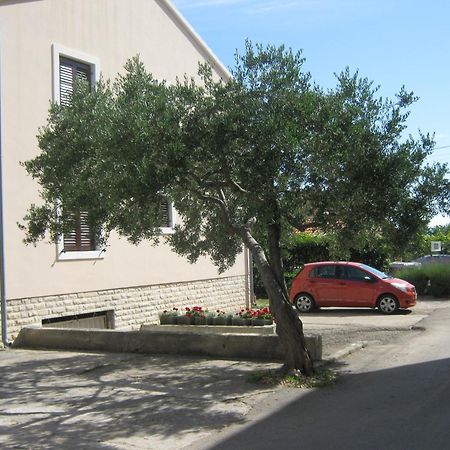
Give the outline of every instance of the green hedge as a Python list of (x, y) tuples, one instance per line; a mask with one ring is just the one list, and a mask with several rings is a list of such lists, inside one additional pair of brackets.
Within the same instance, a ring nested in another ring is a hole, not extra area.
[(399, 270), (395, 276), (411, 283), (415, 286), (419, 295), (430, 295), (436, 297), (450, 297), (450, 264), (430, 264), (417, 268), (408, 268)]

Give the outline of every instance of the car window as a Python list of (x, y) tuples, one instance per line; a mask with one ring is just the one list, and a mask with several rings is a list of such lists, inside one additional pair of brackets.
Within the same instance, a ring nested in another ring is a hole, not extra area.
[(321, 278), (335, 278), (336, 276), (336, 266), (334, 265), (320, 265), (322, 266), (315, 267), (310, 273), (310, 277)]
[(363, 271), (359, 269), (349, 266), (347, 266), (346, 269), (347, 274), (347, 278), (350, 280), (357, 281), (363, 281), (368, 279), (366, 278), (371, 276), (370, 275)]
[(372, 267), (371, 267), (364, 264), (360, 266), (364, 267), (363, 268), (372, 274), (382, 279), (392, 278), (392, 277)]

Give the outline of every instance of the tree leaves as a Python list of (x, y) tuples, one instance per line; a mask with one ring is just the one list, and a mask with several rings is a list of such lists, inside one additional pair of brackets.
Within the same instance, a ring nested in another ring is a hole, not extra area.
[(113, 228), (136, 243), (143, 239), (159, 240), (161, 219), (159, 206), (163, 197), (174, 203), (181, 220), (170, 239), (173, 249), (193, 261), (208, 254), (222, 271), (233, 263), (240, 246), (239, 230), (254, 222), (252, 232), (259, 243), (267, 242), (267, 227), (277, 223), (286, 230), (295, 223), (300, 229), (311, 224), (341, 237), (342, 245), (361, 236), (362, 242), (371, 230), (405, 241), (441, 207), (448, 207), (448, 182), (446, 166), (423, 166), (434, 145), (431, 135), (421, 135), (419, 139), (403, 138), (409, 108), (418, 98), (402, 88), (394, 101), (378, 97), (372, 82), (347, 69), (337, 76), (337, 88), (326, 91), (311, 83), (311, 75), (303, 71), (302, 55), (284, 47), (254, 45), (247, 41), (245, 55), (237, 55), (232, 80), (218, 80), (206, 64), (199, 68), (200, 83), (186, 77), (173, 85), (154, 79), (137, 57), (130, 59), (114, 82), (100, 82), (92, 93), (83, 87), (77, 88), (70, 106), (51, 105), (47, 125), (41, 129), (38, 137), (41, 154), (24, 165), (42, 187), (43, 208), (32, 207), (26, 217), (27, 242), (41, 240), (47, 228), (52, 239), (63, 231), (67, 217), (54, 214), (55, 198), (69, 210), (83, 209), (88, 212), (91, 227), (104, 227), (106, 237)]

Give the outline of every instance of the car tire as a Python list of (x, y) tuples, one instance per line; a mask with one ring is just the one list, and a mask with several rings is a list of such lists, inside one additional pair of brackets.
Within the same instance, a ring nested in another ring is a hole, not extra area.
[(315, 304), (314, 299), (310, 295), (305, 293), (301, 293), (296, 296), (294, 300), (294, 304), (297, 310), (302, 313), (308, 313), (312, 312), (315, 308)]
[(393, 314), (398, 311), (399, 307), (399, 302), (394, 296), (387, 294), (384, 295), (380, 296), (377, 302), (377, 306), (378, 308), (381, 313), (389, 315), (389, 314)]

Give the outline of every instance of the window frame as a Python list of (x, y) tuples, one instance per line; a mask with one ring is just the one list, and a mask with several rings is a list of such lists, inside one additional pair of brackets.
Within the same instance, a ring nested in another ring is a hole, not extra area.
[[(52, 93), (53, 101), (60, 104), (60, 58), (65, 58), (69, 60), (76, 61), (90, 67), (90, 82), (93, 87), (100, 80), (100, 62), (99, 58), (89, 54), (54, 43), (52, 46)], [(72, 260), (95, 259), (103, 259), (104, 248), (97, 247), (95, 250), (70, 251), (64, 250), (64, 236), (61, 235), (56, 244), (57, 256), (57, 260)], [(58, 206), (56, 214), (59, 214), (60, 209)]]
[(159, 228), (160, 232), (161, 235), (165, 235), (172, 234), (175, 232), (175, 228), (174, 211), (173, 202), (166, 201), (167, 203), (167, 210), (168, 220), (169, 226), (164, 226)]

